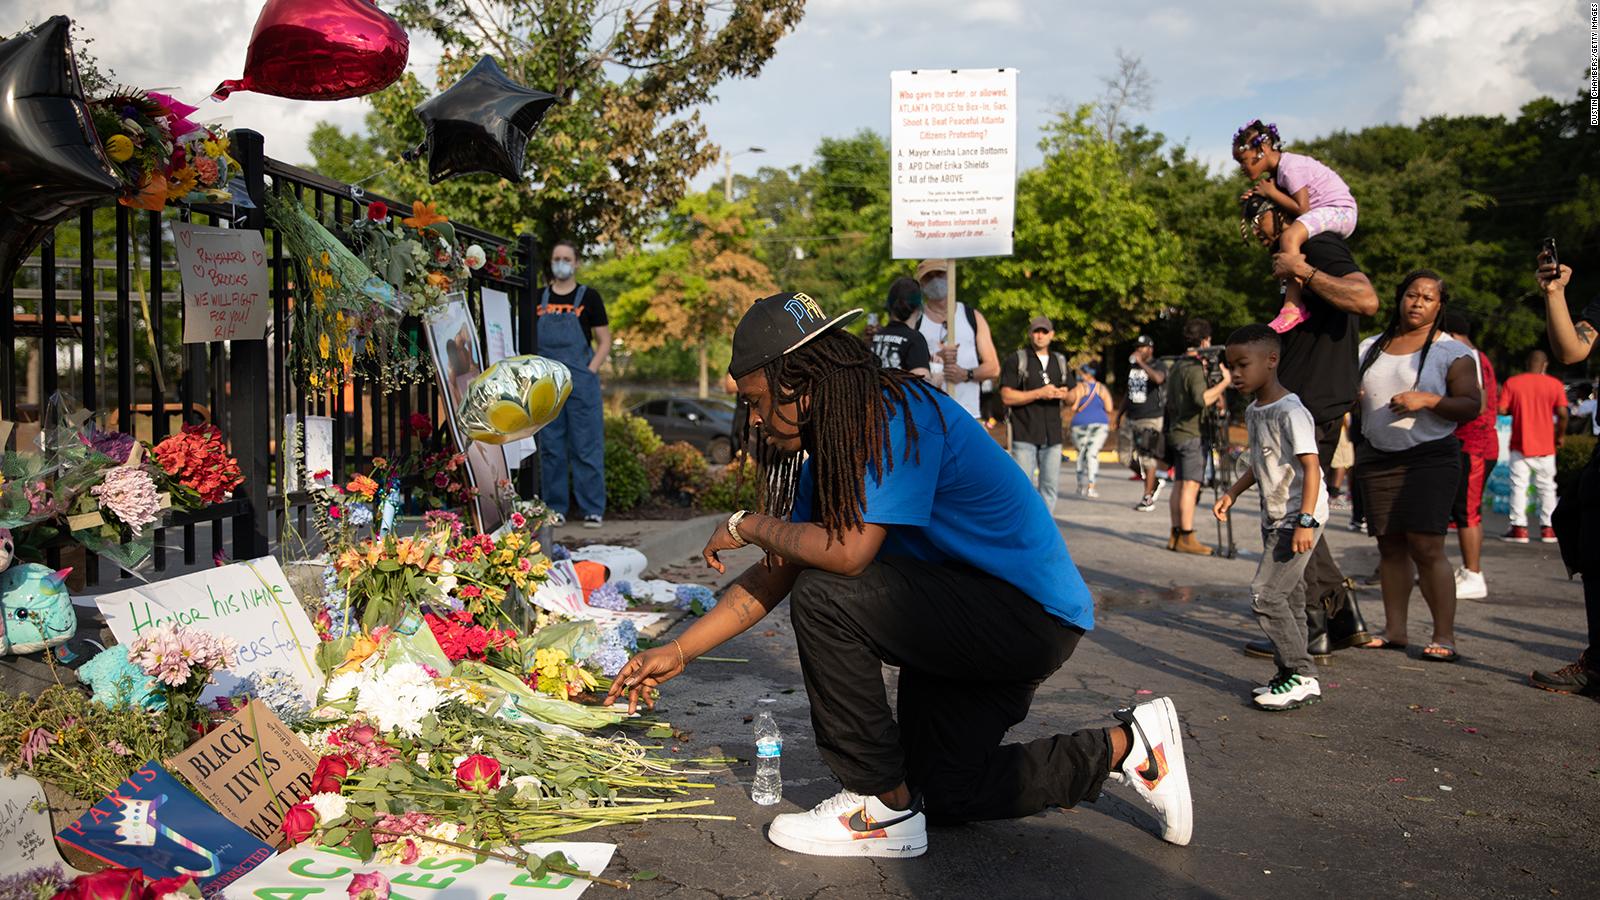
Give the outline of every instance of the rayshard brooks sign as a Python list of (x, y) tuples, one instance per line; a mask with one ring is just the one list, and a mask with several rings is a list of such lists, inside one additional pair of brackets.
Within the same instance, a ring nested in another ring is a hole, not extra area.
[(891, 74), (892, 212), (892, 255), (896, 258), (954, 258), (1011, 255), (1015, 209), (1017, 109), (1017, 73), (1015, 69), (943, 70), (896, 71)]

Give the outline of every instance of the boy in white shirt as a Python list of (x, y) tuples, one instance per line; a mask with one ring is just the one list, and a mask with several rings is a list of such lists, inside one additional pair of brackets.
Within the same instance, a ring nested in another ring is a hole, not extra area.
[(1251, 466), (1213, 506), (1214, 516), (1225, 522), (1239, 495), (1252, 486), (1260, 486), (1264, 552), (1251, 586), (1253, 611), (1273, 646), (1278, 672), (1266, 686), (1254, 689), (1254, 704), (1266, 710), (1291, 710), (1321, 700), (1315, 665), (1308, 651), (1303, 574), (1328, 516), (1328, 498), (1322, 479), (1313, 418), (1298, 396), (1284, 388), (1276, 376), (1282, 340), (1271, 327), (1257, 324), (1239, 329), (1229, 337), (1225, 353), (1234, 389), (1255, 396), (1246, 412)]

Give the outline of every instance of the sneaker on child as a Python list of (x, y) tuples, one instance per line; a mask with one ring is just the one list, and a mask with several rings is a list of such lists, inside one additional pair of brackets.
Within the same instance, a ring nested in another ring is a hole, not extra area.
[(1113, 715), (1128, 726), (1132, 734), (1130, 748), (1121, 765), (1107, 776), (1113, 783), (1131, 785), (1142, 800), (1152, 809), (1160, 825), (1160, 836), (1166, 841), (1181, 846), (1188, 844), (1192, 836), (1193, 822), (1192, 802), (1183, 749), (1181, 726), (1173, 702), (1165, 697), (1130, 708), (1117, 710)]
[(917, 857), (927, 850), (926, 820), (920, 798), (914, 796), (910, 810), (893, 810), (876, 798), (843, 790), (807, 812), (776, 815), (768, 829), (768, 838), (778, 846), (798, 853), (825, 856)]
[(1252, 700), (1260, 708), (1275, 711), (1281, 711), (1299, 708), (1320, 701), (1320, 687), (1316, 678), (1291, 672), (1281, 672), (1263, 689), (1257, 689)]

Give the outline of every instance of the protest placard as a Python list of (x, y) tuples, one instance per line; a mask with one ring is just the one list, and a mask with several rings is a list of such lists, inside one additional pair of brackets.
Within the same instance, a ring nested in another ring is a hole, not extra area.
[(38, 781), (26, 775), (0, 777), (0, 878), (40, 867), (59, 865), (70, 875), (77, 871), (65, 863), (56, 849), (44, 789)]
[(301, 686), (308, 700), (314, 700), (325, 679), (314, 658), (320, 640), (274, 557), (262, 557), (93, 598), (119, 643), (129, 644), (150, 630), (174, 623), (234, 638), (239, 644), (239, 664), (231, 671), (216, 673), (216, 681), (203, 696), (204, 700), (232, 692), (249, 673), (279, 669), (289, 672)]
[(206, 897), (216, 894), (271, 856), (273, 850), (222, 816), (176, 780), (160, 763), (151, 759), (130, 774), (115, 791), (92, 806), (83, 816), (56, 834), (59, 840), (111, 865), (142, 869), (146, 876), (155, 879), (192, 875)]
[(184, 295), (184, 343), (200, 343), (236, 339), (263, 339), (270, 309), (269, 280), (262, 232), (256, 230), (214, 228), (175, 221), (170, 223), (174, 236)]
[(309, 794), (318, 757), (264, 704), (252, 700), (228, 721), (167, 761), (170, 767), (180, 773), (197, 792), (227, 818), (264, 843), (278, 847), (285, 838), (280, 829), (284, 811)]
[(1017, 119), (1017, 71), (1013, 69), (927, 69), (891, 72), (891, 146), (893, 171), (891, 180), (892, 254), (894, 258), (961, 258), (1012, 254), (1015, 213)]
[[(479, 861), (466, 851), (445, 856), (425, 856), (409, 865), (363, 862), (350, 848), (301, 845), (268, 861), (237, 882), (229, 891), (230, 897), (258, 900), (347, 900), (349, 880), (357, 873), (379, 872), (389, 879), (392, 897), (432, 897), (451, 900), (504, 900), (536, 896), (545, 900), (578, 900), (590, 882), (571, 876), (552, 872), (538, 878), (518, 867), (490, 857)], [(543, 857), (561, 851), (578, 868), (597, 875), (603, 872), (617, 848), (612, 844), (588, 842), (545, 842), (524, 845), (523, 850)]]

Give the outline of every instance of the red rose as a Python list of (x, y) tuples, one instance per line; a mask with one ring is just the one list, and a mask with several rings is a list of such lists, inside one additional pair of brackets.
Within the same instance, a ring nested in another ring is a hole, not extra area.
[(291, 807), (286, 813), (281, 828), (285, 836), (291, 845), (299, 844), (313, 835), (317, 825), (317, 819), (315, 811), (308, 802), (302, 802)]
[(341, 756), (330, 755), (321, 757), (316, 767), (309, 793), (339, 793), (345, 780), (349, 774), (351, 764)]
[(376, 222), (382, 222), (388, 220), (389, 212), (386, 202), (376, 201), (369, 205), (367, 212), (369, 219)]
[(463, 761), (456, 769), (456, 783), (461, 790), (481, 793), (496, 790), (500, 787), (502, 771), (500, 763), (495, 759), (479, 754), (474, 754)]
[(161, 900), (168, 895), (176, 893), (182, 890), (193, 878), (187, 875), (161, 879), (147, 883), (145, 891), (145, 900)]
[(56, 896), (70, 900), (119, 900), (142, 897), (146, 879), (140, 869), (113, 867), (91, 874), (81, 875), (74, 879), (70, 886)]
[(412, 434), (420, 438), (424, 438), (431, 434), (433, 428), (433, 424), (428, 416), (419, 412), (411, 415), (409, 419), (409, 428)]

